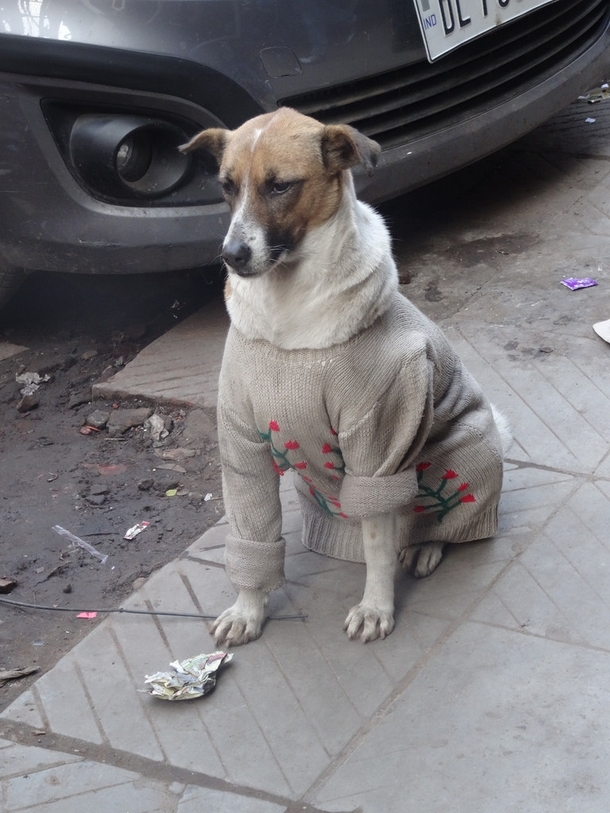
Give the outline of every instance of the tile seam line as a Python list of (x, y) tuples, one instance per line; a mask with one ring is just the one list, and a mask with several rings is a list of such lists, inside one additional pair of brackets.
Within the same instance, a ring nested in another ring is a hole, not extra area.
[[(195, 710), (198, 714), (202, 726), (207, 735), (210, 744), (226, 776), (228, 773), (225, 762), (207, 723), (199, 710), (201, 706), (196, 706)], [(202, 615), (204, 614), (196, 594), (192, 587), (188, 578), (183, 572), (180, 567), (176, 567), (175, 571), (179, 578), (189, 599), (193, 604), (195, 609)], [(168, 651), (168, 655), (173, 658), (172, 649), (169, 639), (164, 629), (161, 617), (156, 616), (155, 621), (158, 631)], [(209, 625), (205, 619), (200, 619), (203, 626), (209, 631)], [(147, 602), (151, 607), (153, 604), (153, 600), (148, 595)], [(150, 721), (156, 733), (156, 728), (152, 719)], [(162, 751), (165, 757), (165, 749), (161, 748)], [(134, 683), (137, 677), (134, 676)], [(178, 562), (182, 561), (181, 557)]]
[[(242, 699), (244, 705), (249, 711), (258, 728), (261, 735), (277, 768), (280, 775), (286, 784), (286, 787), (293, 791), (293, 786), (281, 765), (277, 757), (274, 749), (265, 732), (264, 728), (261, 724), (255, 711), (252, 707), (246, 696), (238, 679), (235, 679), (234, 684)], [(197, 594), (193, 587), (187, 574), (179, 570), (179, 576), (189, 597), (200, 613), (203, 613)], [(205, 726), (213, 748), (217, 755), (224, 770), (226, 770), (225, 762), (222, 758), (213, 732)]]
[[(503, 462), (514, 465), (520, 470), (531, 468), (540, 471), (565, 475), (566, 477), (573, 477), (588, 478), (592, 480), (598, 479), (603, 480), (610, 480), (610, 478), (603, 477), (599, 477), (589, 470), (587, 471), (578, 471), (565, 468), (560, 468), (530, 461), (523, 461), (515, 458), (506, 457)], [(513, 489), (516, 491), (522, 489)]]
[(330, 777), (343, 765), (360, 744), (384, 717), (392, 705), (408, 688), (464, 622), (467, 622), (474, 609), (485, 599), (505, 573), (522, 554), (522, 551), (513, 559), (509, 559), (488, 585), (465, 609), (462, 613), (449, 623), (446, 629), (416, 664), (408, 670), (404, 676), (371, 716), (369, 720), (348, 742), (342, 751), (337, 755), (333, 761), (314, 781), (301, 798), (305, 800), (315, 794)]
[[(114, 644), (125, 669), (128, 675), (130, 675), (134, 685), (137, 685), (138, 679), (130, 665), (111, 619), (108, 626), (109, 634)], [(139, 702), (142, 710), (143, 717), (147, 720), (156, 742), (159, 750), (164, 760), (168, 760), (168, 755), (160, 738), (149, 708), (143, 700), (141, 693), (137, 693), (137, 702)]]
[[(231, 783), (213, 776), (170, 765), (108, 746), (92, 743), (66, 735), (52, 734), (47, 741), (35, 746), (47, 751), (72, 756), (77, 752), (78, 760), (98, 763), (132, 773), (154, 782), (171, 784), (175, 782), (223, 792), (233, 796), (256, 799), (279, 805), (291, 810), (295, 810), (295, 799), (244, 785)], [(32, 748), (32, 739), (36, 728), (24, 723), (18, 723), (0, 719), (0, 737), (15, 744)], [(329, 813), (307, 804), (305, 809), (297, 808), (305, 813)], [(355, 813), (351, 810), (344, 813)]]
[(90, 708), (91, 714), (97, 728), (100, 736), (104, 744), (109, 745), (110, 743), (110, 739), (105, 729), (98, 713), (92, 696), (90, 692), (82, 669), (76, 657), (71, 653), (74, 671), (80, 683)]
[(610, 655), (610, 648), (590, 644), (585, 641), (567, 641), (541, 634), (532, 632), (526, 629), (509, 627), (502, 624), (489, 622), (478, 619), (471, 619), (470, 623), (478, 625), (506, 631), (514, 634), (536, 639), (563, 646), (574, 647), (588, 651), (598, 652), (606, 655)]
[[(600, 601), (602, 605), (609, 609), (610, 607), (606, 599), (602, 593), (590, 583), (590, 579), (582, 573), (578, 567), (572, 562), (566, 554), (547, 533), (543, 531), (541, 535), (545, 537), (553, 546), (559, 555), (569, 566), (573, 568), (580, 578), (587, 586), (593, 595)], [(567, 505), (564, 507), (579, 521), (579, 517), (571, 506)], [(594, 539), (598, 542), (601, 547), (605, 547), (603, 541), (592, 532)], [(548, 594), (540, 584), (540, 588), (556, 606), (556, 603)], [(537, 579), (534, 580), (538, 583)]]

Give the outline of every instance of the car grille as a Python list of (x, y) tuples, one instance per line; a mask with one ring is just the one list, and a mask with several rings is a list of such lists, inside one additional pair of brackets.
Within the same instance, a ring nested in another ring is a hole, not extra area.
[(387, 148), (424, 135), (443, 126), (449, 126), (476, 114), (492, 102), (499, 103), (538, 83), (575, 59), (596, 41), (604, 31), (608, 20), (608, 0), (556, 0), (556, 1), (487, 34), (434, 63), (423, 61), (379, 75), (281, 100), (278, 105), (292, 107), (325, 123), (349, 123)]

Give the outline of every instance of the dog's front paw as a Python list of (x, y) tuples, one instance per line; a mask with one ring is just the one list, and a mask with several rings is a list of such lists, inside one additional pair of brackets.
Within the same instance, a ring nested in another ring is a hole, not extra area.
[(383, 639), (392, 632), (394, 625), (393, 611), (384, 610), (361, 603), (350, 610), (344, 624), (344, 629), (350, 639), (359, 638), (364, 643), (380, 638)]
[(219, 616), (212, 625), (212, 632), (216, 646), (236, 646), (245, 644), (261, 636), (262, 630), (262, 619), (256, 619), (248, 618), (241, 614), (233, 611), (233, 608), (229, 608)]
[(404, 569), (417, 578), (422, 578), (431, 574), (439, 565), (443, 555), (444, 543), (438, 542), (432, 542), (419, 546), (411, 546), (400, 550), (399, 559)]
[(261, 636), (267, 600), (267, 594), (254, 590), (241, 590), (236, 603), (223, 612), (213, 623), (211, 629), (216, 646), (237, 646), (245, 644)]

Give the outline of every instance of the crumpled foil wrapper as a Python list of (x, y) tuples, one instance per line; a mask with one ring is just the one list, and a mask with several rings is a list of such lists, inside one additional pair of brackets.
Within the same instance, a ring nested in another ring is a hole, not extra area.
[(145, 682), (152, 688), (144, 690), (154, 697), (170, 701), (194, 699), (207, 695), (215, 689), (218, 674), (221, 668), (232, 660), (234, 655), (219, 651), (208, 654), (203, 654), (181, 661), (171, 662), (170, 666), (175, 672), (158, 672), (149, 676), (145, 676)]

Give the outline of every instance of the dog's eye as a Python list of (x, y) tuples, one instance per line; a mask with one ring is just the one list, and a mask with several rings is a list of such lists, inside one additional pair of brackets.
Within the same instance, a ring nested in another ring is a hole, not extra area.
[(270, 193), (273, 195), (281, 195), (288, 191), (294, 184), (291, 182), (282, 182), (278, 181), (271, 184)]
[(236, 187), (234, 183), (231, 179), (225, 179), (221, 181), (221, 187), (224, 194), (229, 197), (235, 195), (236, 191)]

